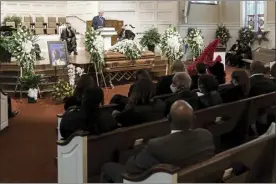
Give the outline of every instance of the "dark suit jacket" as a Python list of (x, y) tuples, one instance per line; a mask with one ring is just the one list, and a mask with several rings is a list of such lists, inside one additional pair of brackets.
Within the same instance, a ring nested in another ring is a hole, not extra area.
[(145, 105), (139, 105), (133, 106), (127, 105), (125, 109), (120, 113), (115, 116), (116, 121), (122, 125), (123, 126), (130, 126), (142, 123), (154, 121), (164, 118), (164, 106), (165, 108), (164, 102), (161, 102), (163, 101), (156, 99), (158, 100), (154, 100), (152, 103)]
[(251, 97), (259, 95), (264, 94), (275, 91), (276, 89), (275, 83), (271, 80), (263, 75), (255, 75), (250, 78), (251, 89), (250, 87), (249, 97)]
[(213, 74), (217, 80), (218, 80), (219, 84), (224, 84), (225, 82), (226, 73), (225, 73), (224, 69), (224, 65), (222, 63), (218, 62), (217, 61), (214, 65), (208, 68), (211, 74)]
[[(67, 29), (63, 29), (61, 35), (61, 40), (63, 41), (68, 39), (69, 37), (69, 31)], [(71, 37), (70, 38), (76, 37), (75, 30), (74, 32), (71, 28), (70, 32), (71, 30)]]
[(165, 101), (165, 110), (164, 114), (166, 117), (169, 113), (171, 106), (175, 101), (180, 100), (184, 100), (188, 102), (193, 108), (195, 110), (196, 110), (200, 107), (199, 106), (198, 96), (196, 92), (189, 90), (183, 90), (176, 92), (176, 93)]
[(237, 85), (238, 86), (234, 86), (230, 88), (226, 89), (221, 92), (220, 93), (221, 97), (223, 101), (223, 103), (227, 103), (236, 101), (246, 98), (246, 96), (241, 86)]
[(172, 83), (172, 79), (174, 75), (168, 75), (166, 76), (162, 76), (158, 81), (156, 87), (156, 95), (160, 95), (172, 93), (171, 88), (170, 90), (170, 86)]
[(102, 22), (100, 17), (99, 16), (95, 16), (92, 20), (92, 27), (96, 30), (100, 28), (98, 27), (104, 27), (105, 18), (103, 17), (102, 16), (103, 22)]
[(130, 157), (125, 166), (126, 173), (135, 174), (139, 174), (145, 171), (158, 164), (165, 163), (170, 164), (181, 167), (186, 167), (190, 165), (198, 163), (208, 159), (214, 155), (215, 151), (215, 147), (213, 141), (213, 137), (211, 133), (207, 130), (203, 129), (195, 129), (195, 130), (184, 132), (179, 132), (168, 135), (150, 140), (145, 148), (139, 153), (136, 156)]
[(198, 89), (198, 80), (199, 76), (197, 73), (196, 75), (192, 75), (191, 78), (192, 79), (191, 90)]
[(218, 105), (223, 103), (223, 101), (218, 91), (214, 91), (212, 92), (199, 97), (199, 108), (201, 109), (210, 107)]

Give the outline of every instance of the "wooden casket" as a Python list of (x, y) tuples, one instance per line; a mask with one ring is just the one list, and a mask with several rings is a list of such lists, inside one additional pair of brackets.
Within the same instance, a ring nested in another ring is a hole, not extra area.
[(107, 51), (105, 54), (105, 64), (104, 71), (105, 73), (114, 72), (133, 71), (135, 70), (144, 69), (148, 70), (152, 69), (154, 62), (155, 58), (155, 54), (153, 52), (147, 51), (143, 52), (142, 56), (140, 59), (133, 61), (129, 60), (122, 54), (117, 52)]

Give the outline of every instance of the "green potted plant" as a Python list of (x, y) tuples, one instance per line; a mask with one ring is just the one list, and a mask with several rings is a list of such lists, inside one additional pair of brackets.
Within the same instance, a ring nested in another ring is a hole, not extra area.
[(69, 82), (67, 82), (63, 80), (58, 80), (58, 82), (54, 85), (52, 95), (53, 100), (57, 103), (56, 104), (64, 103), (63, 102), (63, 100), (67, 97), (69, 97), (73, 95), (73, 89), (70, 85)]
[(148, 50), (154, 52), (155, 48), (156, 45), (160, 43), (161, 38), (161, 34), (159, 33), (157, 28), (150, 28), (150, 29), (146, 31), (141, 39), (140, 44), (145, 47), (148, 47)]
[(38, 74), (36, 74), (32, 72), (26, 72), (28, 73), (24, 73), (24, 75), (20, 78), (20, 82), (23, 88), (28, 90), (28, 103), (35, 103), (37, 101), (38, 91), (38, 85), (40, 84), (42, 76)]
[(22, 18), (19, 16), (14, 15), (10, 16), (6, 16), (3, 21), (4, 26), (6, 23), (7, 22), (15, 22), (15, 26), (18, 27), (22, 22)]

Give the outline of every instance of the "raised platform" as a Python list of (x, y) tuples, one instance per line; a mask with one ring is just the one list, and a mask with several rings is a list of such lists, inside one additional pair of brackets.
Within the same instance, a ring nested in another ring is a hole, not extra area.
[[(161, 60), (161, 56), (154, 56), (154, 54), (150, 52), (146, 52), (144, 56), (139, 60), (134, 63), (129, 61), (121, 54), (117, 53), (113, 53), (113, 56), (110, 57), (110, 54), (106, 57), (107, 65), (108, 66), (106, 71), (113, 75), (106, 75), (106, 81), (109, 82), (111, 76), (111, 80), (119, 80), (123, 76), (122, 72), (126, 70), (127, 66), (131, 72), (123, 75), (128, 78), (133, 76), (133, 71), (140, 69), (147, 69), (152, 72), (152, 76), (160, 76), (165, 75), (166, 64), (166, 60)], [(67, 70), (66, 66), (60, 66), (56, 69), (50, 65), (49, 57), (46, 57), (48, 54), (44, 52), (42, 56), (46, 58), (40, 61), (36, 61), (35, 72), (39, 74), (44, 74), (48, 82), (42, 84), (41, 89), (42, 93), (52, 93), (52, 85), (55, 83), (50, 80), (52, 76), (56, 76), (60, 78), (64, 78), (67, 77)], [(19, 91), (14, 92), (17, 81), (19, 75), (20, 69), (17, 65), (16, 61), (12, 58), (12, 63), (0, 63), (0, 83), (3, 88), (5, 92), (7, 92), (11, 95), (17, 94)], [(78, 55), (70, 55), (68, 58), (70, 63), (83, 67), (87, 67), (90, 61), (90, 57), (89, 53), (84, 50), (80, 50)], [(120, 65), (118, 64), (117, 60), (121, 60)], [(135, 63), (139, 63), (139, 66), (135, 65)], [(27, 91), (23, 91), (23, 93), (27, 93)]]

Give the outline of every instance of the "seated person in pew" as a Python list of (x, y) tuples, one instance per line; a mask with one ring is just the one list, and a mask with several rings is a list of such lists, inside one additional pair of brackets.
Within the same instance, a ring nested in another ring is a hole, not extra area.
[(162, 76), (158, 81), (156, 85), (156, 95), (161, 95), (173, 93), (172, 92), (170, 87), (172, 83), (172, 79), (175, 74), (179, 72), (183, 72), (185, 71), (185, 67), (182, 61), (178, 60), (176, 60), (173, 64), (171, 69), (173, 74), (172, 75)]
[(214, 76), (206, 74), (199, 77), (198, 84), (199, 92), (200, 90), (199, 97), (199, 108), (206, 108), (217, 105), (221, 104), (223, 102), (220, 95), (218, 91), (218, 82), (215, 78)]
[(250, 81), (248, 73), (243, 69), (240, 69), (233, 71), (231, 75), (231, 82), (233, 86), (233, 87), (225, 89), (226, 90), (220, 91), (221, 97), (224, 103), (227, 103), (237, 101), (242, 99), (247, 98), (250, 88)]
[(96, 86), (95, 85), (93, 78), (89, 75), (87, 74), (83, 74), (78, 80), (76, 84), (76, 86), (73, 93), (73, 96), (67, 97), (64, 100), (63, 98), (64, 104), (64, 110), (67, 110), (69, 107), (74, 106), (80, 106), (84, 91), (88, 88), (92, 88)]
[(208, 69), (210, 73), (211, 74), (215, 76), (219, 83), (220, 84), (224, 84), (226, 80), (226, 78), (225, 80), (226, 74), (224, 69), (224, 65), (225, 64), (221, 63), (222, 59), (220, 55), (218, 55), (213, 63)]
[(16, 116), (19, 112), (20, 111), (12, 111), (12, 108), (11, 99), (8, 95), (8, 118), (12, 118)]
[(115, 163), (107, 163), (102, 167), (101, 182), (105, 183), (109, 182), (122, 183), (123, 181), (120, 173), (140, 174), (158, 164), (170, 164), (181, 167), (184, 167), (207, 160), (213, 156), (215, 152), (215, 148), (212, 135), (207, 129), (191, 129), (194, 118), (194, 112), (191, 106), (186, 101), (179, 100), (174, 103), (171, 108), (169, 117), (169, 121), (171, 125), (171, 134), (150, 140), (146, 146), (137, 155), (130, 157), (125, 166)]
[[(257, 96), (260, 95), (276, 91), (276, 86), (274, 82), (271, 79), (267, 78), (264, 76), (265, 72), (265, 67), (263, 63), (259, 61), (253, 61), (250, 66), (250, 74), (251, 72), (250, 83), (251, 87), (249, 93), (249, 97)], [(257, 119), (256, 126), (257, 130), (259, 134), (263, 134), (268, 128), (271, 122), (268, 118), (269, 118), (268, 114), (261, 112), (259, 112), (259, 115)]]
[(137, 70), (135, 74), (135, 80), (134, 84), (131, 85), (128, 93), (128, 97), (130, 97), (132, 92), (133, 92), (137, 81), (142, 79), (146, 79), (151, 80), (153, 79), (151, 78), (149, 73), (147, 72), (149, 71), (143, 70)]
[(122, 112), (117, 111), (113, 111), (113, 115), (117, 122), (123, 126), (124, 127), (147, 122), (155, 121), (164, 118), (164, 102), (163, 102), (159, 99), (152, 99), (155, 95), (155, 87), (151, 80), (147, 79), (141, 79), (136, 82), (135, 87), (129, 98), (129, 101), (125, 108)]
[(174, 95), (169, 98), (165, 101), (165, 117), (168, 115), (172, 104), (176, 101), (179, 100), (183, 100), (187, 102), (192, 106), (194, 110), (197, 110), (199, 108), (198, 97), (197, 93), (193, 91), (190, 90), (191, 85), (192, 81), (190, 76), (188, 73), (184, 72), (179, 72), (174, 75), (171, 86), (171, 90), (173, 91)]
[(100, 108), (104, 101), (104, 94), (102, 89), (97, 87), (88, 88), (83, 92), (83, 96), (82, 98), (80, 107), (72, 106), (67, 109), (62, 118), (60, 126), (60, 131), (62, 138), (66, 139), (73, 133), (78, 130), (83, 130), (88, 131), (92, 134), (96, 134), (97, 135), (102, 133), (111, 131), (119, 127), (118, 126), (115, 120), (109, 112), (105, 112), (103, 108)]
[(113, 96), (110, 102), (110, 104), (117, 104), (119, 105), (117, 109), (117, 110), (122, 111), (125, 107), (128, 102), (129, 98), (130, 97), (132, 92), (133, 92), (137, 82), (138, 81), (142, 79), (145, 79), (152, 80), (149, 73), (145, 70), (137, 70), (135, 73), (135, 82), (130, 86), (128, 94), (128, 97), (127, 97), (123, 95), (117, 94)]
[(207, 74), (207, 65), (205, 63), (201, 62), (200, 62), (196, 65), (196, 69), (197, 73), (196, 75), (192, 75), (191, 78), (192, 79), (191, 90), (198, 89), (198, 80), (199, 76), (206, 74)]
[(267, 78), (264, 76), (265, 72), (265, 67), (263, 63), (259, 61), (253, 61), (250, 66), (250, 72), (251, 76), (250, 79), (250, 83), (251, 87), (249, 93), (249, 97), (257, 96), (263, 94), (269, 93), (274, 91), (276, 90), (276, 86), (274, 82), (268, 78)]
[(276, 82), (276, 63), (274, 63), (271, 68), (270, 73), (270, 78), (275, 84)]

